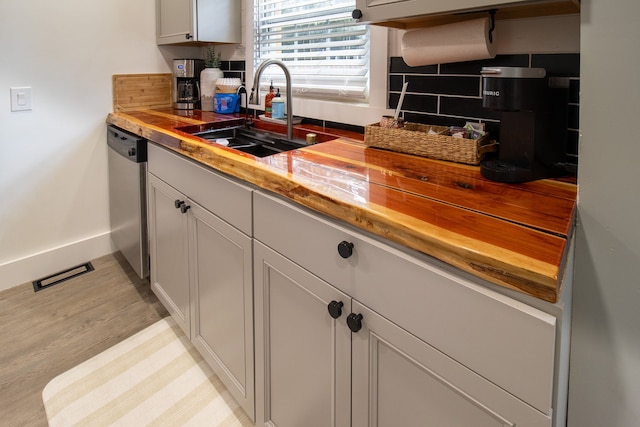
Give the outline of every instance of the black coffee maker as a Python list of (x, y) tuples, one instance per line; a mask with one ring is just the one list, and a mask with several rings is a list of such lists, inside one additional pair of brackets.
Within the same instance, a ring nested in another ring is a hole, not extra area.
[(504, 67), (483, 67), (481, 72), (483, 83), (483, 107), (502, 112), (500, 126), (498, 156), (489, 157), (481, 162), (481, 173), (485, 178), (496, 181), (510, 183), (517, 183), (558, 176), (566, 172), (562, 162), (566, 156), (568, 88), (568, 79), (550, 79), (544, 68)]

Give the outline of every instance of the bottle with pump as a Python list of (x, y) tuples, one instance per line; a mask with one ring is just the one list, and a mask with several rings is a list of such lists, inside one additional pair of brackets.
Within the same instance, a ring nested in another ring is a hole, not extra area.
[(265, 96), (265, 117), (267, 117), (271, 118), (272, 116), (272, 101), (275, 96), (274, 88), (273, 85), (273, 81), (271, 81), (269, 91)]
[(276, 93), (272, 101), (272, 119), (285, 119), (285, 100), (281, 96), (279, 88), (278, 88)]

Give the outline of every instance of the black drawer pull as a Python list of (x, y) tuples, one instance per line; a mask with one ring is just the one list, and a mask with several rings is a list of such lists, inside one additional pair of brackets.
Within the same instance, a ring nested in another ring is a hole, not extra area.
[(335, 319), (339, 318), (342, 314), (342, 312), (343, 302), (339, 301), (332, 300), (328, 305), (328, 310), (331, 317)]
[(350, 242), (345, 241), (341, 241), (338, 245), (337, 249), (341, 257), (346, 259), (350, 257), (353, 253), (354, 244)]
[(347, 324), (350, 330), (355, 333), (359, 331), (362, 327), (362, 323), (363, 315), (361, 314), (356, 314), (352, 313), (348, 315), (347, 320)]

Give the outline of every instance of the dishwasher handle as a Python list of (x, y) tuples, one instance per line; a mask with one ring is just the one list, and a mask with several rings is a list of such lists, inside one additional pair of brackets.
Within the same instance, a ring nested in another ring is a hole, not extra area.
[(108, 124), (107, 129), (107, 143), (109, 147), (122, 156), (133, 162), (139, 163), (143, 163), (147, 161), (147, 141), (143, 138), (114, 126)]

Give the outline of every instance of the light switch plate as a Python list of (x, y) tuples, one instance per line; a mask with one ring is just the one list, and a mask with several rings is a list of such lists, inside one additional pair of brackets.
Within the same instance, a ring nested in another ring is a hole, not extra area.
[(14, 87), (10, 88), (11, 96), (11, 111), (25, 111), (32, 110), (32, 98), (31, 87)]

